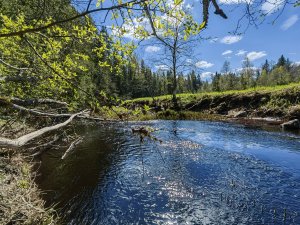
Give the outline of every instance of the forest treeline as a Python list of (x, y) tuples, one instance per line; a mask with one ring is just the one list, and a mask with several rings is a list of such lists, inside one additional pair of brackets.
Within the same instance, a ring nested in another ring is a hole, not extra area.
[(254, 88), (258, 86), (269, 86), (284, 85), (300, 81), (300, 65), (292, 62), (282, 54), (277, 61), (277, 62), (265, 60), (261, 67), (254, 67), (253, 65), (247, 57), (244, 60), (242, 64), (242, 68), (235, 72), (231, 72), (230, 63), (227, 61), (225, 61), (220, 73), (216, 72), (212, 77), (212, 82), (203, 86), (203, 90), (208, 91), (215, 91), (238, 90), (242, 90), (250, 88)]
[[(247, 57), (243, 60), (242, 67), (235, 72), (234, 73), (230, 67), (230, 62), (226, 60), (223, 65), (220, 71), (210, 75), (211, 76), (203, 80), (200, 73), (196, 74), (195, 70), (185, 74), (178, 74), (178, 88), (177, 93), (217, 92), (232, 90), (244, 90), (250, 88), (254, 88), (258, 86), (269, 86), (284, 85), (296, 82), (300, 82), (300, 65), (292, 62), (282, 54), (276, 62), (266, 60), (260, 67), (254, 67), (250, 60)], [(144, 90), (150, 90), (153, 92), (148, 92), (140, 93), (141, 96), (150, 95), (150, 97), (159, 95), (172, 94), (172, 90), (173, 79), (171, 71), (152, 73), (152, 76), (148, 75), (146, 76), (142, 72), (142, 78), (146, 79)], [(146, 73), (151, 73), (151, 70)], [(150, 83), (149, 78), (151, 78)]]
[[(0, 46), (0, 95), (5, 97), (32, 98), (52, 98), (70, 103), (73, 107), (81, 106), (96, 107), (102, 104), (109, 104), (117, 98), (125, 99), (172, 94), (174, 84), (173, 80), (172, 71), (152, 71), (153, 65), (146, 65), (144, 61), (137, 58), (134, 54), (135, 46), (131, 43), (125, 43), (110, 35), (105, 26), (98, 27), (90, 17), (86, 16), (67, 23), (62, 24), (43, 30), (9, 38), (1, 39)], [(177, 93), (190, 93), (216, 91), (239, 90), (260, 86), (268, 86), (286, 84), (300, 81), (300, 67), (282, 55), (276, 63), (271, 63), (267, 60), (260, 68), (254, 68), (249, 59), (245, 58), (242, 67), (239, 71), (232, 72), (229, 61), (225, 61), (223, 68), (212, 76), (210, 81), (201, 80), (201, 74), (192, 71), (187, 74), (177, 74)], [(10, 32), (22, 28), (29, 28), (37, 24), (45, 25), (54, 20), (62, 19), (76, 13), (76, 9), (72, 6), (68, 0), (54, 0), (42, 7), (40, 1), (29, 0), (25, 1), (12, 0), (0, 2), (0, 33)]]

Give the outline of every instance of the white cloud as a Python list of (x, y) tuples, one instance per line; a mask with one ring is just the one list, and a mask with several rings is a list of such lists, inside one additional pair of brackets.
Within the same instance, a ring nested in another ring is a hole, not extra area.
[(246, 71), (249, 70), (256, 71), (257, 70), (261, 70), (259, 68), (252, 66), (254, 67), (242, 68), (236, 68), (235, 71), (236, 73), (240, 73), (246, 70)]
[(298, 15), (293, 15), (287, 19), (282, 25), (281, 28), (282, 30), (286, 30), (293, 26), (299, 19)]
[(158, 65), (154, 67), (158, 70), (166, 71), (169, 70), (169, 67), (166, 65)]
[(169, 8), (174, 9), (174, 8), (183, 9), (184, 5), (185, 5), (185, 1), (184, 0), (179, 3), (180, 4), (175, 5), (175, 4), (174, 0), (167, 0), (166, 4)]
[(223, 56), (228, 55), (233, 53), (233, 51), (231, 50), (227, 50), (222, 53)]
[(186, 61), (187, 63), (192, 64), (193, 62), (193, 60), (191, 59), (187, 59)]
[(213, 66), (215, 64), (210, 63), (206, 61), (198, 61), (195, 65), (196, 67), (201, 68), (209, 68)]
[(145, 50), (146, 52), (151, 53), (160, 51), (161, 48), (157, 46), (147, 46)]
[(293, 65), (298, 66), (300, 66), (300, 61), (296, 61), (298, 62), (294, 62)]
[(262, 5), (261, 9), (265, 12), (265, 13), (270, 14), (276, 11), (277, 11), (283, 7), (284, 3), (285, 0), (266, 0)]
[(239, 56), (243, 56), (248, 52), (244, 50), (240, 50), (234, 55)]
[(257, 52), (255, 51), (251, 51), (253, 52), (249, 52), (247, 55), (247, 58), (251, 61), (253, 61), (261, 58), (266, 56), (267, 55), (265, 51), (261, 51)]
[(237, 42), (241, 40), (242, 38), (242, 36), (234, 35), (231, 35), (223, 37), (220, 41), (220, 43), (227, 44), (232, 44)]
[(173, 0), (167, 0), (166, 2), (166, 6), (168, 9), (168, 13), (163, 14), (160, 18), (162, 23), (169, 26), (173, 26), (173, 27), (181, 24), (184, 22), (183, 20), (178, 18), (177, 13), (181, 13), (183, 9), (187, 9), (188, 11), (192, 9), (192, 5), (188, 4), (186, 5), (184, 0), (180, 2), (178, 3), (180, 4), (175, 4), (175, 1)]
[(185, 8), (188, 10), (193, 10), (194, 7), (190, 4), (188, 3), (189, 4), (185, 5)]
[(211, 79), (211, 76), (214, 74), (211, 72), (203, 72), (202, 74), (201, 72), (201, 76), (200, 74), (201, 79), (206, 81)]
[(151, 26), (147, 18), (141, 17), (139, 18), (135, 18), (131, 21), (122, 25), (122, 27), (113, 27), (115, 28), (109, 27), (110, 28), (111, 28), (112, 35), (119, 36), (121, 36), (132, 40), (139, 39), (141, 38), (135, 33), (135, 32), (138, 27), (142, 27), (144, 28), (146, 32), (151, 33), (152, 29), (151, 30)]

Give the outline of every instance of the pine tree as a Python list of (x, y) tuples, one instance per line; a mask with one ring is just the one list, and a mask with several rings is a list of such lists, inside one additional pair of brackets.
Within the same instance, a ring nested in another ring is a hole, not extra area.
[(231, 69), (230, 66), (230, 62), (227, 60), (226, 59), (222, 67), (221, 72), (225, 74), (228, 74), (229, 73)]
[(279, 58), (277, 63), (276, 66), (277, 67), (283, 66), (284, 68), (286, 66), (286, 62), (287, 62), (284, 56), (282, 54), (280, 58)]
[(268, 74), (270, 71), (270, 65), (267, 59), (264, 64), (262, 66), (262, 70), (266, 70), (264, 71)]
[(220, 74), (216, 72), (214, 76), (212, 78), (212, 91), (220, 92), (219, 91), (221, 90), (220, 86), (220, 82), (221, 74)]

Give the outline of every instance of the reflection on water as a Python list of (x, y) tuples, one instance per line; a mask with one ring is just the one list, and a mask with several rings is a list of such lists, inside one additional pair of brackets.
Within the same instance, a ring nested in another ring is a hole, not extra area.
[(40, 176), (37, 181), (41, 189), (45, 191), (45, 198), (48, 204), (56, 204), (59, 211), (65, 218), (66, 224), (300, 224), (300, 137), (287, 133), (266, 131), (246, 128), (241, 125), (213, 122), (179, 121), (154, 121), (141, 123), (158, 128), (153, 134), (163, 140), (163, 144), (147, 141), (141, 145), (138, 137), (132, 135), (130, 128), (138, 123), (120, 124), (104, 124), (96, 126), (87, 126), (79, 128), (85, 136), (85, 141), (78, 146), (74, 153), (64, 160), (59, 159), (65, 149), (52, 149), (42, 155), (40, 169)]

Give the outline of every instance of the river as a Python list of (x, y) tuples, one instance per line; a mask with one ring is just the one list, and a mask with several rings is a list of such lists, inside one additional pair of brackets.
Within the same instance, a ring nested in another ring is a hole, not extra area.
[[(44, 198), (48, 206), (54, 204), (66, 224), (189, 224), (300, 224), (300, 136), (292, 133), (266, 130), (232, 123), (193, 121), (149, 121), (151, 122), (108, 123), (80, 126), (79, 132), (84, 135), (84, 142), (78, 145), (74, 152), (64, 160), (59, 159), (67, 148), (54, 148), (45, 152), (40, 159), (38, 184), (45, 194)], [(130, 129), (135, 126), (147, 126), (155, 128), (153, 135), (163, 142), (155, 141), (146, 138), (141, 144), (139, 136), (133, 135)]]

